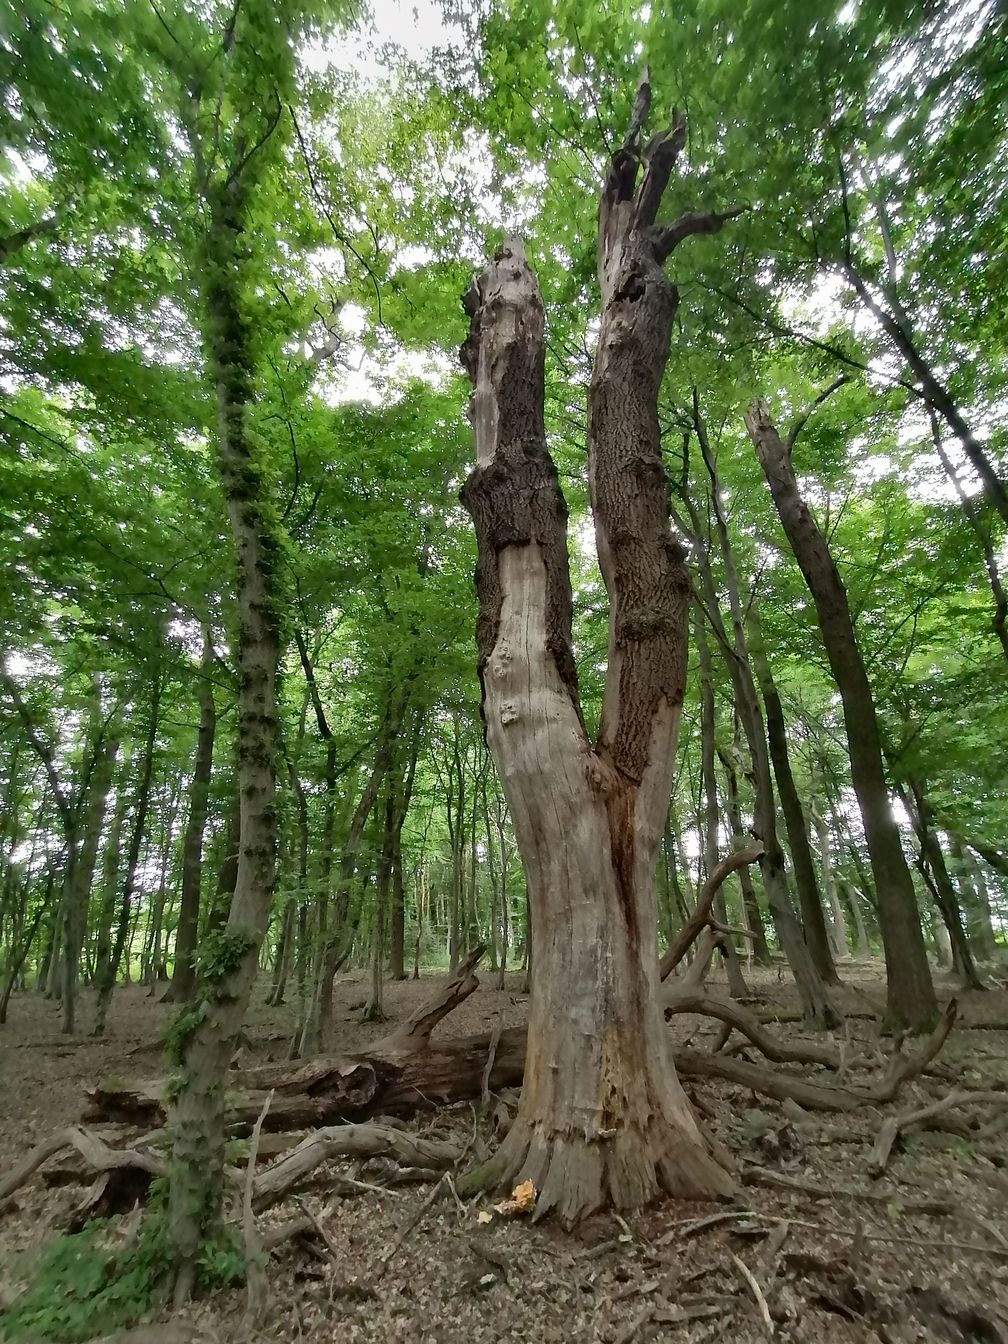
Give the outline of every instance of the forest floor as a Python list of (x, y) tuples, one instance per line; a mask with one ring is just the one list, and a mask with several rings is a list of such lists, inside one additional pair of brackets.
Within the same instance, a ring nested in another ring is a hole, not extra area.
[[(1008, 990), (960, 995), (960, 1018), (933, 1068), (909, 1084), (894, 1104), (837, 1115), (799, 1111), (725, 1082), (690, 1080), (688, 1089), (746, 1177), (734, 1206), (665, 1202), (626, 1220), (597, 1216), (573, 1233), (492, 1212), (491, 1200), (437, 1199), (417, 1217), (431, 1187), (405, 1184), (382, 1190), (336, 1187), (335, 1166), (319, 1169), (302, 1200), (324, 1225), (328, 1240), (287, 1242), (270, 1258), (268, 1315), (258, 1334), (244, 1329), (245, 1289), (222, 1290), (173, 1317), (178, 1341), (347, 1341), (477, 1344), (484, 1340), (635, 1344), (639, 1341), (785, 1340), (813, 1344), (1008, 1341), (1008, 1105), (945, 1113), (948, 1129), (924, 1129), (897, 1146), (882, 1178), (872, 1178), (869, 1158), (883, 1118), (922, 1108), (957, 1087), (1008, 1093)], [(55, 1128), (80, 1120), (84, 1088), (109, 1074), (148, 1079), (162, 1071), (157, 1040), (173, 1011), (136, 986), (117, 990), (104, 1040), (63, 1038), (54, 1006), (33, 994), (14, 997), (7, 1026), (0, 1029), (0, 1175)], [(46, 1183), (44, 1170), (0, 1215), (0, 1307), (12, 1298), (25, 1267), (42, 1244), (65, 1228), (82, 1187)], [(523, 1023), (528, 1005), (516, 975), (502, 992), (483, 985), (437, 1028), (446, 1036)], [(257, 1001), (248, 1021), (244, 1065), (285, 1060), (295, 1007), (270, 1008)], [(361, 1049), (389, 1029), (360, 1021), (366, 985), (363, 973), (339, 979), (336, 991), (337, 1049)], [(881, 1075), (892, 1043), (878, 1036), (877, 1023), (864, 1016), (847, 1019), (852, 1082)], [(880, 1012), (885, 994), (880, 967), (845, 967), (842, 1005), (848, 1013)], [(477, 1111), (467, 1104), (417, 1116), (413, 1128), (466, 1142)], [(753, 1007), (763, 1018), (794, 1009), (793, 992), (774, 972), (752, 973)], [(386, 986), (386, 1015), (398, 1021), (429, 994), (435, 976)], [(711, 1046), (718, 1023), (681, 1015), (669, 1027), (677, 1042)], [(768, 1030), (791, 1042), (813, 1038), (793, 1022), (769, 1023)], [(384, 1254), (416, 1219), (385, 1272), (378, 1278)], [(384, 1184), (366, 1165), (355, 1172), (361, 1181)], [(784, 1179), (768, 1186), (767, 1170)], [(715, 973), (709, 989), (723, 992)]]

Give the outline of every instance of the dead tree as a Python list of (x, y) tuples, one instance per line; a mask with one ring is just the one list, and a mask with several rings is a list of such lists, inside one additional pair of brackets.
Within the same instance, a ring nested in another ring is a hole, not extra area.
[(592, 745), (582, 719), (572, 650), (566, 507), (546, 441), (544, 421), (544, 308), (520, 242), (507, 240), (464, 298), (472, 326), (460, 356), (474, 387), (471, 409), (478, 459), (461, 495), (474, 521), (477, 541), (478, 661), (487, 738), (510, 808), (531, 903), (534, 980), (524, 1085), (518, 1115), (498, 1153), (469, 1179), (470, 1189), (531, 1179), (538, 1191), (537, 1216), (554, 1210), (567, 1225), (601, 1207), (639, 1207), (661, 1191), (702, 1199), (731, 1191), (732, 1180), (699, 1127), (672, 1065), (659, 1004), (655, 866), (669, 801), (685, 674), (690, 583), (682, 549), (670, 532), (668, 482), (662, 461), (657, 405), (679, 293), (662, 268), (673, 249), (691, 234), (717, 232), (728, 215), (689, 212), (665, 227), (656, 222), (662, 196), (686, 138), (682, 116), (644, 145), (640, 135), (651, 104), (647, 72), (638, 87), (627, 137), (611, 159), (599, 203), (598, 270), (603, 312), (588, 400), (588, 476), (600, 564), (609, 599), (609, 659), (600, 728)]

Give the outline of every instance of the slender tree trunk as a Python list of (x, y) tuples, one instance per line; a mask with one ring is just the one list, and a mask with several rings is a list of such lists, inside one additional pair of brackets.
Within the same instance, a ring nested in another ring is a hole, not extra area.
[(253, 343), (242, 290), (245, 208), (244, 162), (222, 182), (206, 185), (209, 218), (205, 280), (206, 351), (217, 396), (218, 417), (217, 456), (236, 558), (239, 635), (237, 659), (239, 676), (237, 793), (241, 804), (235, 884), (225, 927), (206, 940), (198, 1014), (184, 1016), (178, 1030), (181, 1071), (171, 1119), (174, 1138), (168, 1214), (175, 1273), (175, 1303), (182, 1303), (192, 1292), (201, 1240), (215, 1231), (221, 1215), (225, 1158), (224, 1099), (226, 1074), (254, 984), (260, 947), (267, 929), (276, 874), (277, 673), (281, 653), (278, 584), (279, 546), (261, 454), (251, 420), (254, 406)]
[(978, 439), (951, 395), (919, 348), (906, 314), (898, 303), (892, 313), (879, 301), (848, 258), (844, 266), (845, 273), (864, 304), (878, 320), (903, 358), (920, 386), (926, 404), (944, 420), (959, 440), (982, 484), (985, 498), (1008, 524), (1008, 488), (998, 474), (983, 445)]
[[(705, 880), (709, 880), (717, 865), (719, 857), (718, 837), (720, 828), (720, 815), (715, 768), (716, 717), (710, 655), (700, 607), (693, 603), (695, 639), (697, 645), (701, 694), (701, 741), (702, 773), (706, 807), (704, 863)], [(725, 935), (723, 944), (730, 997), (738, 999), (747, 998), (748, 992), (732, 935)], [(716, 918), (723, 924), (728, 924), (723, 885), (716, 894), (713, 907)]]
[(369, 995), (364, 1010), (364, 1020), (380, 1022), (384, 1020), (383, 997), (385, 926), (393, 857), (392, 852), (397, 819), (397, 805), (394, 781), (389, 778), (381, 836), (381, 850), (379, 855), (376, 876), (371, 955), (371, 979)]
[(329, 1039), (333, 1009), (332, 993), (334, 975), (349, 949), (348, 924), (349, 902), (362, 837), (386, 773), (405, 709), (405, 698), (400, 694), (396, 704), (390, 709), (383, 725), (372, 766), (351, 821), (341, 853), (336, 882), (333, 924), (324, 941), (310, 1008), (304, 1024), (300, 1045), (302, 1055), (325, 1046)]
[(177, 801), (169, 806), (165, 827), (157, 893), (150, 919), (153, 929), (144, 977), (153, 990), (159, 981), (166, 978), (165, 965), (167, 942), (163, 929), (167, 894), (168, 872), (174, 837), (174, 829), (177, 812)]
[[(767, 736), (746, 643), (743, 614), (734, 559), (720, 497), (720, 488), (696, 401), (694, 402), (694, 423), (711, 480), (711, 492), (732, 617), (732, 640), (724, 628), (708, 552), (701, 547), (698, 561), (705, 608), (731, 675), (736, 707), (750, 753), (754, 800), (753, 834), (764, 845), (759, 865), (767, 900), (779, 942), (792, 972), (804, 1015), (809, 1022), (825, 1029), (839, 1025), (841, 1019), (816, 968), (791, 903), (785, 875), (784, 855), (779, 842)], [(686, 499), (696, 534), (701, 535), (700, 514), (691, 498)]]
[(96, 747), (93, 766), (85, 803), (79, 851), (73, 867), (73, 882), (67, 893), (64, 921), (63, 979), (62, 992), (62, 1031), (69, 1034), (75, 1029), (77, 983), (84, 932), (87, 926), (87, 913), (101, 836), (104, 826), (108, 795), (110, 790), (120, 743), (118, 722), (114, 722), (100, 739)]
[(205, 624), (202, 628), (203, 651), (197, 681), (199, 721), (193, 776), (189, 794), (189, 810), (183, 842), (180, 907), (176, 937), (172, 984), (164, 999), (186, 1003), (192, 996), (195, 983), (194, 960), (198, 938), (203, 842), (207, 818), (216, 726), (216, 709), (211, 676), (214, 655), (210, 627)]
[(889, 798), (873, 695), (855, 636), (846, 591), (826, 543), (798, 491), (789, 446), (780, 437), (763, 403), (751, 403), (745, 420), (783, 526), (814, 601), (830, 666), (842, 698), (854, 788), (859, 802), (874, 875), (887, 972), (887, 1019), (890, 1026), (923, 1031), (933, 1026), (938, 1010), (925, 951), (913, 884)]
[(804, 934), (813, 962), (825, 983), (836, 985), (839, 981), (831, 950), (823, 909), (823, 904), (810, 846), (808, 824), (791, 767), (785, 719), (779, 694), (764, 647), (758, 616), (754, 608), (750, 613), (747, 640), (750, 657), (761, 690), (765, 712), (769, 749), (793, 865)]
[(420, 960), (424, 923), (429, 897), (427, 887), (427, 870), (425, 858), (421, 856), (416, 875), (415, 892), (415, 931), (412, 979), (417, 981), (420, 977)]
[(957, 836), (949, 834), (949, 846), (958, 882), (961, 906), (966, 915), (970, 943), (980, 960), (989, 960), (995, 956), (997, 949), (988, 892), (978, 867), (972, 864)]
[[(748, 927), (753, 936), (751, 942), (755, 960), (763, 965), (770, 965), (771, 959), (764, 924), (748, 865), (743, 865), (738, 874)], [(741, 848), (745, 845), (746, 835), (743, 827), (736, 770), (734, 757), (739, 755), (739, 724), (736, 714), (733, 729), (733, 754), (719, 749), (718, 753), (721, 760), (727, 786), (728, 812), (734, 847)]]
[(926, 781), (912, 776), (908, 779), (909, 797), (901, 790), (917, 835), (921, 851), (921, 874), (926, 877), (925, 867), (929, 871), (934, 898), (949, 935), (954, 968), (966, 987), (976, 989), (984, 988), (978, 973), (964, 925), (958, 895), (948, 872), (940, 842), (934, 828), (933, 813), (926, 793)]
[(148, 726), (134, 806), (132, 827), (118, 925), (110, 957), (99, 969), (96, 977), (97, 995), (93, 1036), (100, 1036), (104, 1033), (108, 1008), (125, 952), (127, 958), (127, 980), (129, 975), (128, 950), (132, 945), (130, 925), (132, 906), (140, 864), (141, 848), (145, 832), (158, 728), (162, 678), (161, 672), (157, 669), (151, 691)]
[(683, 122), (651, 141), (641, 186), (635, 191), (639, 133), (651, 92), (642, 82), (630, 136), (610, 167), (600, 208), (599, 267), (603, 309), (588, 408), (589, 481), (601, 567), (610, 600), (609, 664), (597, 743), (589, 743), (580, 712), (570, 640), (571, 602), (564, 504), (544, 430), (544, 315), (537, 285), (518, 243), (507, 241), (466, 297), (471, 325), (462, 358), (472, 381), (477, 463), (462, 492), (477, 536), (478, 654), (487, 737), (510, 808), (532, 905), (533, 976), (526, 1070), (518, 1114), (496, 1155), (467, 1181), (470, 1188), (530, 1179), (538, 1192), (536, 1215), (554, 1211), (568, 1224), (604, 1206), (639, 1207), (661, 1190), (706, 1199), (733, 1186), (702, 1134), (671, 1064), (659, 1001), (654, 869), (673, 780), (674, 752), (685, 680), (690, 585), (682, 551), (669, 534), (668, 482), (662, 464), (656, 403), (678, 297), (660, 265), (672, 246), (653, 224), (663, 190), (686, 133)]
[(824, 814), (813, 807), (813, 816), (817, 831), (823, 882), (831, 912), (830, 927), (830, 937), (836, 957), (844, 958), (849, 955), (845, 918), (838, 891), (832, 855), (830, 830), (828, 821)]

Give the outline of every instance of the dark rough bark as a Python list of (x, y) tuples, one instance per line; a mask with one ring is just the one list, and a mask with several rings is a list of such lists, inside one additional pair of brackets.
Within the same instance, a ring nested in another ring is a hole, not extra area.
[(552, 1212), (569, 1224), (602, 1207), (639, 1207), (661, 1191), (706, 1198), (730, 1190), (733, 1181), (701, 1132), (669, 1059), (658, 1002), (655, 864), (668, 804), (685, 676), (689, 582), (681, 548), (670, 534), (668, 484), (662, 462), (657, 402), (678, 296), (661, 265), (678, 238), (698, 228), (655, 226), (658, 205), (686, 135), (682, 119), (643, 149), (639, 134), (651, 100), (646, 79), (640, 84), (630, 133), (610, 162), (599, 208), (598, 270), (602, 299), (600, 331), (588, 398), (589, 483), (601, 569), (609, 600), (609, 661), (597, 742), (589, 744), (580, 712), (570, 638), (571, 603), (564, 501), (546, 443), (544, 423), (544, 314), (537, 284), (518, 242), (507, 240), (466, 297), (472, 328), (461, 356), (474, 385), (472, 411), (478, 462), (462, 494), (478, 534), (478, 652), (487, 740), (508, 802), (526, 876), (531, 915), (533, 989), (524, 1082), (518, 1114), (497, 1154), (467, 1180), (484, 1188), (529, 1179), (537, 1189), (536, 1217)]
[(196, 686), (200, 714), (192, 782), (189, 793), (189, 810), (183, 842), (180, 905), (176, 936), (172, 984), (166, 999), (183, 1002), (191, 998), (195, 983), (194, 959), (198, 935), (203, 841), (206, 824), (216, 728), (216, 712), (211, 675), (213, 663), (213, 649), (210, 628), (203, 626), (203, 652)]
[(886, 958), (888, 1017), (891, 1026), (925, 1031), (936, 1021), (938, 1009), (927, 961), (913, 884), (889, 798), (873, 695), (856, 639), (846, 591), (827, 544), (799, 494), (789, 446), (781, 439), (764, 403), (753, 402), (746, 413), (746, 423), (783, 526), (815, 604), (830, 666), (842, 698), (853, 782), (863, 820), (877, 892), (879, 921)]
[(826, 984), (839, 984), (825, 922), (822, 899), (810, 846), (808, 824), (791, 768), (786, 726), (781, 701), (765, 650), (757, 614), (753, 611), (750, 615), (747, 641), (751, 660), (761, 690), (765, 712), (769, 748), (792, 859), (804, 934), (813, 962)]

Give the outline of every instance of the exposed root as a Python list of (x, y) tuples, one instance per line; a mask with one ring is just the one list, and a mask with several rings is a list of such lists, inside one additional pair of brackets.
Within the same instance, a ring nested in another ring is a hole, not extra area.
[(518, 1119), (495, 1154), (486, 1162), (469, 1172), (460, 1183), (460, 1191), (466, 1194), (510, 1188), (530, 1180), (537, 1191), (534, 1220), (553, 1214), (568, 1229), (600, 1209), (634, 1210), (642, 1208), (664, 1193), (680, 1199), (705, 1200), (730, 1197), (735, 1192), (735, 1181), (718, 1153), (665, 1124), (654, 1124), (648, 1134), (629, 1128), (595, 1141), (587, 1141), (582, 1134), (557, 1133), (550, 1136)]

